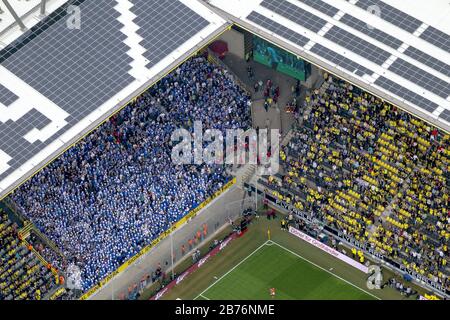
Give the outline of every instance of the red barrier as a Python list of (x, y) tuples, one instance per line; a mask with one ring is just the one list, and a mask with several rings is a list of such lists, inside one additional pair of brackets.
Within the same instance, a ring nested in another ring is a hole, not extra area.
[(182, 282), (185, 278), (194, 272), (208, 261), (208, 260), (216, 255), (226, 247), (230, 242), (239, 236), (235, 233), (232, 234), (218, 245), (218, 246), (213, 249), (201, 259), (176, 278), (176, 279), (172, 281), (151, 298), (149, 300), (158, 300), (165, 294), (175, 286)]

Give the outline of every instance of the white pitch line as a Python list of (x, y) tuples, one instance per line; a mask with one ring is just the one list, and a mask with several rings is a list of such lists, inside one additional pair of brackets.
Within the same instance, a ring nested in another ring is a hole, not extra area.
[(281, 245), (276, 242), (272, 241), (272, 243), (287, 251), (296, 256), (313, 265), (328, 273), (354, 287), (377, 299), (377, 300), (381, 300), (380, 298), (365, 290), (348, 281), (318, 265), (311, 261), (294, 252), (289, 249), (288, 249)]
[(207, 300), (211, 300), (209, 298), (201, 294), (200, 297), (201, 297)]
[(226, 276), (234, 270), (240, 265), (248, 259), (254, 254), (266, 245), (266, 243), (270, 240), (267, 240), (267, 241), (257, 248), (251, 253), (231, 269), (228, 271), (212, 284), (199, 294), (194, 300), (195, 300), (199, 297), (204, 295), (203, 294), (219, 282)]

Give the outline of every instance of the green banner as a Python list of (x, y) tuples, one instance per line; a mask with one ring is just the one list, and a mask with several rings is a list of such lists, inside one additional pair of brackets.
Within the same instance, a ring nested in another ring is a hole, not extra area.
[(253, 60), (276, 70), (281, 73), (288, 75), (298, 80), (305, 81), (311, 73), (311, 65), (300, 58), (292, 54), (257, 36), (253, 36)]

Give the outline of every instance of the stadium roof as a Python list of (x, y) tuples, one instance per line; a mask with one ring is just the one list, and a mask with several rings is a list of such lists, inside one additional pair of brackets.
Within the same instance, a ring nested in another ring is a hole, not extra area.
[[(0, 29), (0, 199), (15, 187), (48, 162), (161, 77), (191, 54), (199, 49), (229, 26), (227, 22), (197, 0), (75, 0), (69, 1), (47, 0), (47, 18), (39, 16), (39, 1), (30, 1), (30, 7), (17, 7), (11, 2), (28, 31), (22, 30), (11, 19), (1, 20)], [(78, 15), (71, 5), (76, 5), (80, 10)], [(8, 13), (3, 5), (1, 17)]]
[[(0, 1), (0, 31), (0, 199), (31, 175), (67, 148), (190, 55), (226, 29), (231, 21), (261, 36), (445, 130), (450, 132), (450, 19), (450, 4), (443, 0), (357, 0), (208, 0), (213, 7), (205, 6), (198, 0), (46, 0), (46, 16), (40, 14), (41, 0), (10, 2), (27, 30), (21, 28)], [(80, 29), (72, 28), (75, 12), (70, 8), (71, 4), (80, 8)]]
[(450, 18), (450, 2), (443, 0), (382, 0), (226, 0), (210, 0), (209, 2), (231, 20), (249, 30), (260, 34), (267, 39), (388, 101), (408, 111), (446, 131), (450, 131)]

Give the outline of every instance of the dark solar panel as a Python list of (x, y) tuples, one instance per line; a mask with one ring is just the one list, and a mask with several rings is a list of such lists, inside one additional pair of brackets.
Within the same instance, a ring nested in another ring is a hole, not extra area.
[(449, 53), (450, 53), (450, 35), (447, 34), (433, 27), (429, 26), (420, 36), (420, 38), (421, 38), (440, 48)]
[(359, 31), (395, 49), (397, 49), (404, 43), (400, 40), (380, 30), (370, 26), (365, 22), (354, 17), (346, 13), (339, 21), (358, 31)]
[(332, 17), (338, 13), (339, 9), (322, 1), (323, 0), (296, 0), (303, 3), (327, 15)]
[(412, 82), (437, 95), (445, 99), (450, 95), (450, 84), (410, 63), (402, 59), (398, 58), (389, 68), (389, 70)]
[(450, 110), (446, 109), (441, 113), (441, 114), (439, 118), (440, 118), (450, 123)]
[(260, 5), (294, 22), (299, 25), (304, 27), (316, 33), (321, 30), (323, 26), (327, 25), (327, 21), (318, 17), (315, 15), (307, 11), (302, 9), (291, 3), (284, 0), (264, 0)]
[(126, 52), (131, 49), (123, 42), (127, 37), (119, 30), (125, 26), (116, 19), (121, 15), (114, 7), (118, 2), (109, 0), (83, 1), (79, 6), (83, 16), (81, 29), (68, 29), (66, 25), (66, 19), (62, 19), (52, 25), (41, 35), (33, 39), (4, 61), (2, 65), (59, 106), (78, 120), (86, 116), (133, 80), (128, 72), (131, 68), (129, 64), (134, 60)]
[(450, 65), (440, 60), (435, 58), (424, 52), (416, 48), (410, 46), (405, 50), (404, 54), (412, 58), (445, 75), (449, 77), (450, 77)]
[(374, 5), (379, 9), (377, 10), (380, 14), (380, 18), (410, 33), (414, 33), (421, 25), (423, 22), (391, 6), (380, 0), (358, 0), (355, 5), (365, 10), (372, 11), (370, 10)]
[(18, 99), (17, 95), (16, 95), (9, 90), (7, 88), (0, 84), (0, 103), (1, 103), (6, 106), (8, 106), (14, 102)]
[[(67, 27), (68, 14), (66, 6), (61, 7), (31, 29), (14, 43), (0, 52), (0, 64), (69, 114), (66, 120), (68, 124), (44, 142), (30, 143), (22, 136), (33, 128), (41, 126), (45, 121), (44, 116), (34, 109), (16, 121), (9, 121), (0, 124), (0, 134), (4, 137), (0, 145), (0, 149), (12, 158), (8, 163), (11, 167), (0, 175), (0, 179), (4, 178), (31, 158), (115, 95), (132, 83), (136, 79), (130, 74), (133, 58), (128, 54), (130, 47), (125, 43), (129, 34), (124, 34), (120, 10), (124, 10), (117, 0), (72, 0), (69, 4), (78, 6), (81, 13), (81, 29), (71, 29)], [(133, 20), (139, 28), (136, 32), (143, 37), (141, 44), (147, 51), (142, 55), (148, 58), (150, 67), (154, 65), (210, 23), (178, 0), (129, 0), (133, 6), (129, 10), (137, 16)], [(0, 87), (0, 102), (10, 103), (14, 97)]]
[(5, 123), (0, 122), (0, 136), (2, 137), (0, 140), (0, 150), (1, 150), (13, 158), (8, 165), (15, 167), (25, 162), (31, 158), (35, 153), (37, 151), (44, 147), (46, 144), (38, 140), (31, 144), (23, 137), (34, 128), (39, 129), (44, 128), (51, 121), (34, 108), (32, 110), (15, 122), (10, 120)]
[(398, 96), (415, 105), (419, 107), (425, 111), (432, 113), (438, 108), (437, 104), (404, 87), (386, 78), (381, 76), (375, 82), (375, 84)]
[(208, 21), (181, 2), (172, 0), (161, 0), (157, 1), (141, 0), (132, 0), (134, 6), (130, 9), (137, 17), (133, 20), (140, 28), (137, 33), (143, 38), (141, 45), (147, 50), (143, 55), (150, 61), (147, 67), (151, 67), (163, 59), (187, 40), (209, 25)]
[(349, 59), (319, 44), (315, 44), (310, 51), (317, 54), (321, 57), (351, 72), (351, 73), (355, 73), (359, 76), (363, 76), (365, 73), (370, 75), (374, 72)]
[(391, 55), (390, 53), (360, 38), (347, 31), (340, 28), (334, 25), (325, 35), (325, 39), (326, 38), (343, 47), (381, 66)]
[(257, 24), (266, 29), (271, 31), (280, 36), (302, 47), (308, 43), (309, 39), (300, 34), (262, 15), (254, 11), (246, 18), (249, 20)]

